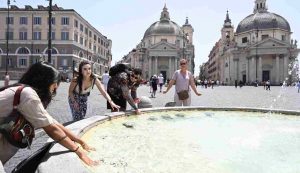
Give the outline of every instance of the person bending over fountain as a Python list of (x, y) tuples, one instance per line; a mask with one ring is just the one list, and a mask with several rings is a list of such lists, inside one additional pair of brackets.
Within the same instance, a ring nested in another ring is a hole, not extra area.
[[(128, 102), (135, 111), (136, 115), (141, 113), (136, 104), (140, 101), (137, 97), (137, 93), (136, 92), (138, 87), (142, 80), (141, 76), (142, 74), (142, 70), (137, 68), (135, 68), (131, 69), (124, 64), (117, 64), (111, 68), (109, 74), (111, 77), (108, 83), (107, 91), (110, 96), (114, 102), (121, 106), (120, 110), (125, 112), (127, 103)], [(107, 104), (107, 109), (112, 109), (112, 112), (116, 111), (110, 107), (112, 106), (108, 104)]]
[(120, 107), (113, 102), (111, 98), (106, 91), (104, 87), (99, 80), (92, 72), (91, 66), (90, 62), (86, 61), (82, 61), (79, 66), (79, 75), (73, 79), (69, 87), (69, 103), (73, 118), (74, 121), (82, 120), (85, 117), (87, 109), (87, 103), (88, 97), (95, 84), (99, 90), (102, 95), (106, 98), (113, 109), (118, 110)]
[(90, 159), (83, 150), (89, 151), (95, 149), (90, 147), (82, 140), (54, 119), (46, 110), (52, 99), (55, 95), (60, 82), (60, 76), (59, 71), (46, 62), (39, 62), (32, 65), (19, 81), (19, 83), (0, 88), (0, 162), (0, 169), (2, 163), (5, 164), (17, 152), (19, 148), (30, 147), (32, 141), (34, 137), (34, 129), (41, 128), (55, 141), (56, 141), (71, 151), (75, 152), (82, 161), (88, 165), (97, 165), (97, 162)]
[(187, 70), (187, 60), (185, 59), (181, 59), (180, 62), (180, 70), (175, 71), (175, 72), (173, 75), (172, 79), (169, 83), (167, 88), (165, 92), (164, 90), (163, 93), (166, 94), (175, 83), (175, 90), (174, 100), (176, 103), (175, 107), (176, 106), (190, 106), (191, 104), (191, 100), (190, 85), (191, 87), (197, 96), (201, 96), (201, 95), (197, 90), (197, 89), (195, 85), (194, 78), (191, 72)]

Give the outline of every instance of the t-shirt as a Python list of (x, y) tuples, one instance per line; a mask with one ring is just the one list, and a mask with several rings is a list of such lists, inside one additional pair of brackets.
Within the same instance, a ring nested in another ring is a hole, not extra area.
[(158, 78), (159, 84), (163, 84), (164, 82), (164, 77), (163, 76), (159, 76)]
[[(21, 93), (20, 99), (20, 103), (17, 108), (19, 112), (23, 114), (25, 119), (32, 124), (34, 128), (41, 128), (57, 122), (56, 120), (52, 118), (44, 108), (40, 99), (36, 92), (30, 87), (25, 87)], [(15, 87), (11, 87), (4, 90), (0, 92), (0, 123), (2, 123), (7, 116), (12, 112), (13, 108), (13, 103), (14, 95), (16, 91), (19, 86)], [(0, 134), (0, 160), (4, 163), (9, 159), (17, 152), (18, 148), (13, 146)]]
[(194, 80), (193, 75), (188, 70), (184, 76), (181, 72), (180, 74), (180, 70), (176, 70), (178, 71), (175, 71), (174, 76), (173, 74), (172, 80), (175, 80), (176, 81), (175, 88), (176, 92), (179, 92), (183, 90), (189, 90), (189, 88), (190, 82)]
[(102, 80), (103, 84), (108, 84), (109, 78), (110, 78), (108, 73), (104, 73), (102, 76)]

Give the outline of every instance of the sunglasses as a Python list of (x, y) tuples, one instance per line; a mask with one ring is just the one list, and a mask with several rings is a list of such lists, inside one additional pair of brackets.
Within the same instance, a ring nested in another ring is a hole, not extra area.
[(186, 63), (180, 63), (180, 65), (186, 65)]
[(133, 74), (132, 73), (131, 77), (137, 80), (139, 79), (139, 76), (137, 76)]

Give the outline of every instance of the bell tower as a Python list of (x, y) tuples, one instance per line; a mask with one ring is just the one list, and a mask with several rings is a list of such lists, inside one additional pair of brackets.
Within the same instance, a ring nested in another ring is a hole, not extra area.
[(185, 23), (182, 27), (182, 29), (188, 41), (188, 44), (193, 44), (193, 34), (194, 30), (192, 26), (189, 22), (188, 17), (186, 17), (186, 19)]
[(229, 16), (229, 12), (227, 9), (226, 19), (224, 20), (224, 24), (222, 30), (221, 29), (222, 38), (222, 42), (224, 45), (225, 46), (229, 46), (230, 44), (234, 39), (234, 28), (231, 22), (231, 20)]

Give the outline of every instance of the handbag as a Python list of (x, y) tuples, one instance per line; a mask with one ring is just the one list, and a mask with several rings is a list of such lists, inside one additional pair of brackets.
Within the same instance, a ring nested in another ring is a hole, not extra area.
[(20, 101), (20, 95), (25, 85), (21, 85), (17, 90), (14, 96), (13, 107), (13, 109), (9, 116), (5, 118), (3, 123), (0, 126), (0, 131), (9, 143), (14, 146), (20, 148), (24, 148), (28, 147), (30, 149), (33, 139), (35, 135), (34, 128), (31, 124), (31, 123), (27, 121), (21, 113), (17, 110), (17, 106), (19, 105)]
[(188, 90), (183, 90), (177, 93), (179, 98), (179, 100), (185, 100), (189, 98), (189, 95)]

